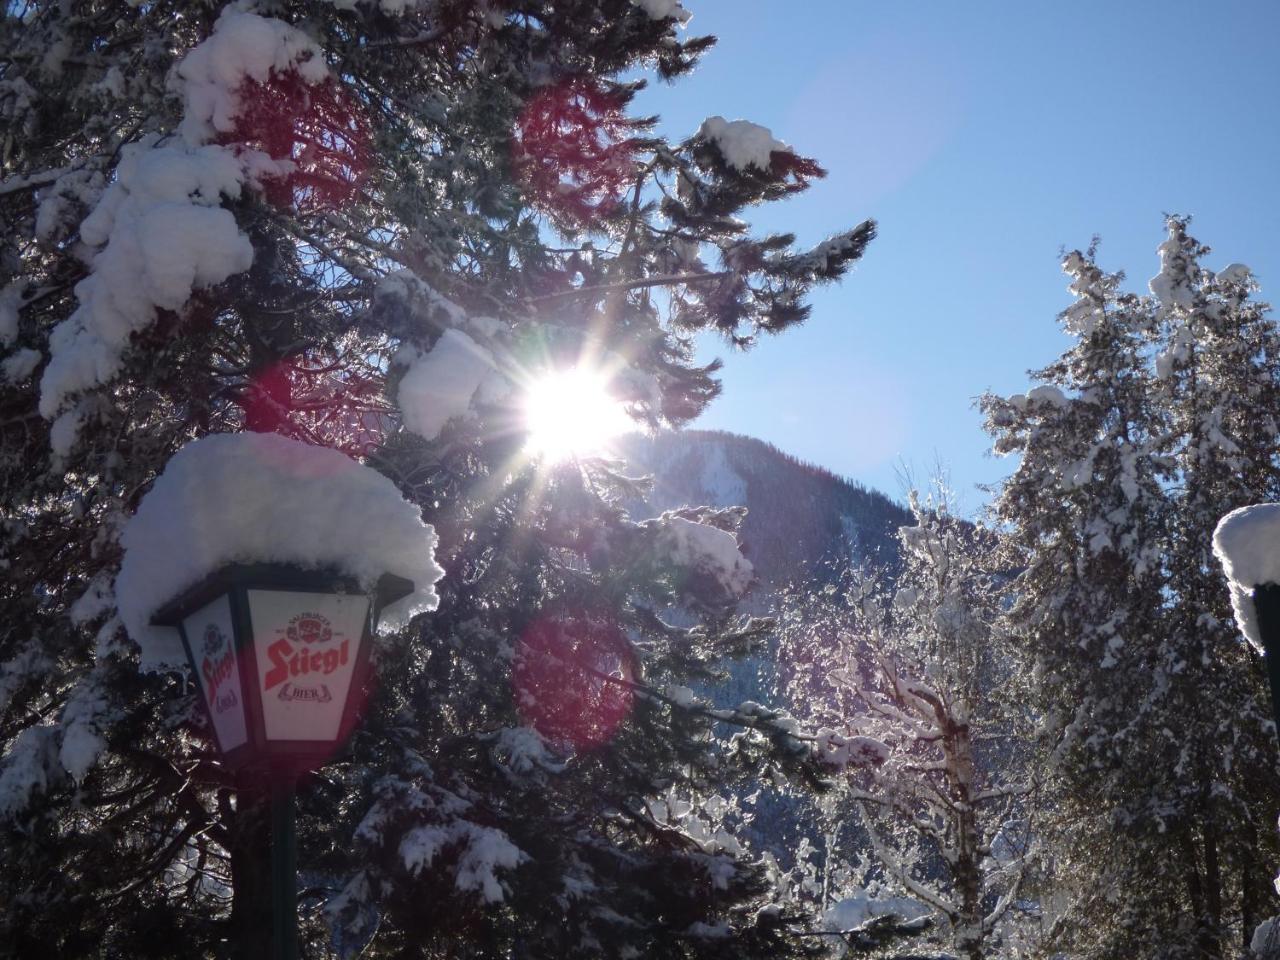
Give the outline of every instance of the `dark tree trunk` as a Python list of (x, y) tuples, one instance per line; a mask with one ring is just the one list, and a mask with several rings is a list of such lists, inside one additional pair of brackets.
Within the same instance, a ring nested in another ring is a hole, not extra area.
[(1206, 815), (1204, 831), (1206, 903), (1207, 915), (1202, 935), (1206, 957), (1222, 957), (1222, 947), (1221, 938), (1223, 923), (1222, 894), (1222, 879), (1219, 854), (1219, 838), (1211, 810)]
[(1241, 898), (1242, 948), (1249, 948), (1255, 928), (1266, 919), (1266, 906), (1272, 887), (1272, 880), (1259, 855), (1259, 840), (1256, 825), (1250, 820), (1243, 828), (1244, 841), (1241, 851)]

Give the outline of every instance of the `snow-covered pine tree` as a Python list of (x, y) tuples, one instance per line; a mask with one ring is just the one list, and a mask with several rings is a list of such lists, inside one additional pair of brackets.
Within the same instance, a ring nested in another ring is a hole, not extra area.
[[(1247, 302), (1248, 277), (1237, 269), (1220, 281), (1195, 266), (1203, 250), (1185, 237), (1185, 223), (1174, 220), (1150, 298), (1120, 292), (1123, 276), (1098, 269), (1092, 248), (1063, 259), (1076, 301), (1059, 318), (1076, 341), (1060, 360), (1034, 375), (1043, 383), (1022, 396), (982, 399), (997, 453), (1018, 453), (1021, 462), (993, 502), (993, 514), (1008, 533), (1009, 566), (1021, 568), (1007, 622), (1031, 653), (1053, 819), (1041, 821), (1054, 868), (1055, 897), (1045, 904), (1051, 939), (1083, 957), (1223, 957), (1247, 940), (1269, 894), (1258, 861), (1274, 851), (1275, 760), (1261, 671), (1232, 634), (1225, 592), (1212, 579), (1210, 545), (1215, 513), (1273, 494), (1276, 475), (1273, 422), (1265, 401), (1275, 390), (1272, 328), (1258, 305)], [(1197, 341), (1217, 355), (1219, 361), (1197, 351)]]
[(1275, 817), (1277, 806), (1276, 744), (1263, 668), (1256, 650), (1239, 639), (1220, 579), (1213, 576), (1212, 536), (1217, 522), (1211, 514), (1280, 496), (1276, 411), (1280, 395), (1280, 335), (1266, 305), (1251, 298), (1258, 287), (1247, 267), (1232, 263), (1216, 273), (1201, 264), (1211, 251), (1188, 234), (1189, 219), (1169, 218), (1168, 237), (1160, 247), (1161, 271), (1151, 282), (1160, 324), (1155, 363), (1157, 404), (1169, 413), (1166, 453), (1175, 468), (1169, 490), (1174, 499), (1165, 558), (1169, 592), (1179, 600), (1169, 609), (1167, 641), (1180, 668), (1172, 683), (1175, 715), (1199, 718), (1178, 760), (1193, 772), (1181, 798), (1194, 827), (1184, 855), (1202, 867), (1203, 883), (1189, 890), (1190, 910), (1198, 922), (1197, 941), (1205, 955), (1230, 956), (1249, 945), (1256, 926), (1275, 911)]
[[(1012, 567), (1026, 567), (1015, 585), (1009, 621), (1033, 657), (1047, 769), (1065, 785), (1053, 805), (1058, 817), (1041, 825), (1056, 840), (1054, 882), (1060, 896), (1075, 897), (1069, 909), (1048, 911), (1059, 928), (1073, 927), (1071, 943), (1102, 942), (1116, 934), (1098, 919), (1125, 910), (1138, 917), (1150, 895), (1150, 910), (1159, 909), (1164, 893), (1154, 894), (1146, 876), (1152, 867), (1139, 838), (1158, 834), (1154, 825), (1131, 826), (1157, 811), (1175, 776), (1162, 760), (1156, 653), (1148, 647), (1162, 616), (1160, 538), (1167, 504), (1151, 446), (1164, 428), (1146, 399), (1149, 378), (1143, 344), (1152, 320), (1148, 304), (1118, 290), (1123, 277), (1099, 270), (1092, 249), (1067, 255), (1063, 265), (1077, 300), (1060, 318), (1077, 342), (1058, 362), (1035, 376), (1045, 382), (1022, 396), (983, 399), (997, 454), (1019, 453), (1020, 463), (992, 506), (996, 519), (1009, 527)], [(1176, 908), (1165, 931), (1146, 931), (1174, 939), (1187, 935), (1177, 927)]]
[[(738, 212), (805, 188), (822, 170), (757, 125), (714, 117), (676, 144), (627, 111), (645, 68), (667, 81), (689, 70), (713, 39), (686, 36), (680, 0), (370, 0), (220, 3), (8, 3), (0, 27), (0, 289), (3, 623), (0, 627), (0, 941), (16, 955), (111, 956), (244, 955), (263, 948), (263, 807), (219, 765), (187, 680), (137, 645), (116, 614), (121, 531), (175, 449), (208, 432), (270, 431), (358, 456), (393, 480), (440, 534), (441, 606), (381, 649), (378, 687), (349, 751), (302, 786), (300, 820), (304, 934), (310, 954), (426, 956), (785, 956), (815, 949), (787, 913), (767, 909), (768, 876), (733, 840), (715, 791), (736, 776), (776, 769), (816, 783), (816, 754), (772, 711), (714, 711), (674, 681), (711, 674), (717, 659), (752, 644), (765, 627), (732, 614), (751, 574), (732, 537), (738, 513), (701, 510), (636, 522), (615, 505), (632, 483), (603, 460), (540, 465), (525, 456), (520, 397), (544, 371), (590, 362), (637, 422), (679, 426), (716, 396), (715, 368), (695, 365), (687, 334), (711, 327), (740, 344), (803, 320), (807, 290), (840, 277), (875, 233), (869, 222), (802, 252), (788, 235), (752, 236)], [(691, 610), (695, 627), (673, 627), (661, 614), (674, 604)]]
[(1030, 739), (1017, 652), (994, 628), (1007, 579), (994, 568), (993, 534), (948, 514), (945, 497), (923, 504), (912, 495), (913, 525), (901, 527), (902, 568), (868, 575), (851, 571), (839, 586), (801, 599), (783, 618), (786, 661), (797, 665), (788, 690), (810, 724), (834, 733), (833, 748), (857, 760), (835, 798), (825, 857), (830, 876), (860, 856), (864, 866), (828, 891), (832, 919), (847, 913), (840, 900), (862, 906), (868, 879), (877, 887), (879, 910), (902, 910), (936, 919), (922, 940), (971, 958), (1003, 955), (1019, 937), (1017, 903), (1032, 865), (1032, 774), (1028, 768)]

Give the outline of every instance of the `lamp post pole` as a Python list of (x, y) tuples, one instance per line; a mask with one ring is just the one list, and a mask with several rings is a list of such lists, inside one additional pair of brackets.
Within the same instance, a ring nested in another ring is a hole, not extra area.
[(357, 721), (368, 667), (372, 633), (381, 609), (413, 593), (413, 582), (386, 573), (371, 593), (341, 574), (268, 564), (227, 566), (162, 607), (153, 617), (152, 624), (177, 628), (211, 721), (211, 732), (228, 767), (265, 775), (270, 788), (272, 960), (298, 960), (296, 790), (298, 772), (321, 766), (346, 739)]
[(289, 773), (277, 773), (271, 777), (271, 859), (273, 927), (273, 960), (297, 960), (297, 898), (295, 798), (295, 777)]
[(1259, 632), (1263, 642), (1266, 664), (1271, 688), (1273, 712), (1276, 720), (1277, 735), (1280, 736), (1280, 584), (1264, 583), (1254, 588), (1253, 597)]

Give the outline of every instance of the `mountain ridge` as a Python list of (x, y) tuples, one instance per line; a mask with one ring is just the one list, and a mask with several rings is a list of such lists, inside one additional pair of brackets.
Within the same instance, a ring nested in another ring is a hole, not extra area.
[(653, 489), (643, 502), (631, 506), (655, 513), (688, 506), (747, 507), (747, 515), (739, 532), (743, 553), (751, 560), (765, 592), (793, 584), (826, 582), (845, 564), (891, 564), (897, 559), (897, 527), (912, 522), (909, 510), (880, 492), (780, 450), (772, 443), (744, 435), (716, 430), (685, 430), (626, 435), (616, 444), (633, 473), (637, 468), (653, 476)]

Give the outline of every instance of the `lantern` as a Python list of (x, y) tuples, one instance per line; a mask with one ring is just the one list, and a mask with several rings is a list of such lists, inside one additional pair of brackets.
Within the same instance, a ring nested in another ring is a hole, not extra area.
[(154, 615), (153, 624), (177, 627), (210, 719), (212, 732), (224, 760), (234, 769), (254, 768), (270, 773), (302, 772), (325, 763), (345, 741), (355, 724), (368, 671), (371, 637), (381, 609), (413, 592), (412, 582), (389, 574), (382, 577), (374, 591), (364, 591), (349, 577), (279, 565), (235, 565), (226, 567), (165, 605)]

